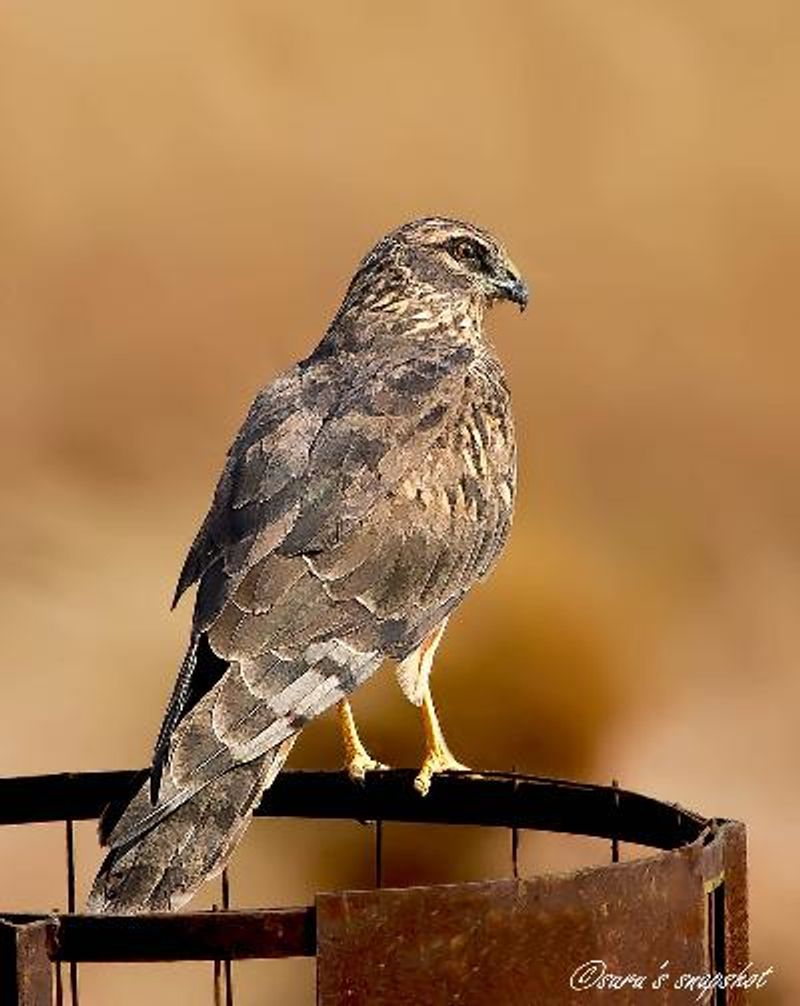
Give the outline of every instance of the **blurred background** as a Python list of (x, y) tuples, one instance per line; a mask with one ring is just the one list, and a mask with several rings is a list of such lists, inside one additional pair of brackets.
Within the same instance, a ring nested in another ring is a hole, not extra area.
[[(607, 0), (313, 5), (232, 0), (226, 3), (5, 2), (0, 15), (0, 323), (3, 369), (0, 511), (3, 688), (0, 775), (144, 765), (183, 650), (191, 604), (167, 612), (176, 574), (210, 497), (225, 450), (255, 391), (319, 339), (359, 258), (384, 231), (411, 217), (438, 212), (471, 219), (499, 234), (534, 288), (528, 314), (497, 308), (490, 323), (514, 393), (521, 452), (519, 517), (504, 561), (451, 622), (434, 680), (444, 723), (456, 754), (474, 766), (609, 780), (749, 825), (753, 959), (777, 971), (760, 1004), (800, 1002), (796, 920), (800, 908), (798, 762), (800, 523), (797, 291), (800, 154), (797, 125), (800, 8), (790, 2)], [(359, 825), (256, 822), (231, 866), (234, 902), (241, 905), (303, 903), (317, 890), (371, 884), (371, 837)], [(387, 828), (387, 880), (401, 883), (508, 875), (507, 835)], [(0, 831), (0, 905), (36, 911), (65, 904), (60, 826)], [(83, 968), (86, 1003), (210, 1002), (208, 966)], [(416, 765), (422, 749), (417, 716), (385, 673), (355, 700), (366, 741), (385, 762)], [(234, 975), (242, 1004), (313, 1002), (312, 961), (242, 964)], [(528, 835), (522, 861), (529, 872), (606, 859), (608, 848)], [(340, 757), (335, 725), (328, 717), (307, 731), (290, 765), (335, 767)], [(91, 822), (79, 826), (79, 894), (83, 898), (100, 857)], [(220, 898), (215, 884), (195, 905)]]

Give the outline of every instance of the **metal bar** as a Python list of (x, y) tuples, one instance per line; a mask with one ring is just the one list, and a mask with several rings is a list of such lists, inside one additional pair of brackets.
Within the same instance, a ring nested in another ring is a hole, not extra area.
[(226, 867), (222, 872), (221, 881), (222, 906), (223, 910), (230, 910), (230, 888), (229, 875)]
[(97, 818), (111, 801), (124, 794), (138, 773), (129, 771), (112, 772), (60, 773), (56, 774), (0, 779), (0, 824), (11, 824), (88, 819)]
[(63, 1006), (64, 999), (63, 996), (63, 987), (62, 962), (57, 962), (55, 969), (55, 1006)]
[(0, 919), (0, 1006), (52, 1006), (52, 969), (50, 960), (53, 924), (48, 920), (36, 920), (27, 924), (19, 925)]
[[(498, 772), (447, 773), (436, 778), (429, 794), (421, 798), (413, 786), (414, 770), (399, 769), (368, 774), (363, 784), (355, 786), (344, 772), (282, 772), (256, 812), (260, 816), (443, 823), (528, 828), (624, 841), (664, 849), (676, 848), (695, 840), (709, 825), (708, 819), (675, 806), (623, 789)], [(125, 794), (140, 772), (115, 772), (54, 775), (0, 780), (0, 824), (97, 817), (109, 802)]]
[(511, 830), (511, 844), (512, 866), (512, 874), (515, 879), (519, 879), (519, 829), (514, 825)]
[[(514, 879), (519, 879), (519, 830), (517, 824), (513, 823), (511, 829), (511, 844), (512, 872)], [(516, 778), (512, 791), (512, 795), (516, 803), (517, 791)], [(512, 769), (516, 776), (515, 765)]]
[(51, 925), (56, 933), (50, 952), (53, 960), (84, 962), (114, 962), (205, 961), (314, 956), (316, 943), (315, 930), (315, 913), (312, 907), (267, 910), (182, 913), (178, 914), (158, 913), (136, 916), (92, 915), (63, 915), (45, 919), (36, 915), (16, 915), (4, 917), (2, 923), (19, 925), (44, 921)]
[[(213, 990), (214, 1006), (222, 1006), (221, 967), (221, 960), (215, 959), (213, 963)], [(212, 905), (212, 912), (217, 912), (218, 909), (216, 903)]]
[[(226, 958), (223, 962), (225, 995), (225, 1002), (226, 1006), (233, 1006), (232, 966), (230, 958)], [(230, 886), (227, 868), (222, 871), (221, 883), (222, 895), (222, 904), (223, 910), (230, 911)]]
[(222, 1006), (222, 982), (221, 977), (222, 973), (220, 960), (215, 960), (213, 966), (213, 984), (214, 1006)]
[(76, 885), (75, 862), (74, 839), (74, 821), (69, 817), (65, 822), (66, 832), (66, 851), (67, 873), (67, 910), (69, 914), (74, 914), (76, 910)]
[[(67, 888), (67, 909), (69, 914), (74, 914), (76, 910), (76, 880), (74, 834), (74, 822), (70, 817), (65, 820), (66, 842)], [(79, 1006), (78, 967), (77, 962), (69, 962), (69, 971), (70, 996), (72, 1006)]]
[(375, 886), (381, 889), (383, 878), (383, 822), (380, 818), (375, 821)]
[[(619, 839), (616, 833), (612, 835), (611, 842), (611, 855), (612, 863), (619, 863)], [(619, 785), (618, 781), (615, 777), (612, 781), (612, 787), (615, 803), (615, 808), (618, 813), (619, 807)]]
[[(63, 986), (62, 961), (56, 963), (54, 970), (55, 972), (55, 1006), (63, 1006), (64, 999)], [(54, 907), (52, 914), (57, 916), (58, 912), (58, 909)]]

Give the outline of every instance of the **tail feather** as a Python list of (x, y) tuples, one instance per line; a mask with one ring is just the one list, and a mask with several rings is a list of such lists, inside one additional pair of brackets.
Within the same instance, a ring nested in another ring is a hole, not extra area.
[[(127, 914), (155, 911), (175, 911), (187, 902), (206, 879), (221, 872), (238, 842), (265, 790), (271, 785), (287, 758), (294, 741), (293, 736), (257, 758), (237, 765), (215, 778), (134, 841), (111, 848), (99, 871), (87, 902), (87, 911)], [(149, 781), (145, 779), (132, 803), (152, 810), (149, 795)]]
[(123, 913), (177, 909), (189, 899), (205, 879), (221, 871), (247, 825), (256, 803), (280, 770), (299, 731), (373, 673), (382, 660), (381, 651), (334, 636), (309, 642), (297, 653), (280, 655), (268, 649), (246, 658), (233, 653), (216, 661), (228, 669), (208, 677), (211, 688), (200, 697), (176, 692), (183, 705), (170, 737), (154, 804), (152, 778), (143, 779), (128, 805), (109, 808), (100, 828), (110, 850), (95, 881), (88, 903), (89, 911)]

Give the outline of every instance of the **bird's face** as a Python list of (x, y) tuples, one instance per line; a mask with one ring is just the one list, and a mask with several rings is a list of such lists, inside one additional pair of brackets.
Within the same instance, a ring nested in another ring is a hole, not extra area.
[(403, 226), (392, 235), (399, 257), (414, 279), (439, 293), (450, 293), (488, 304), (501, 300), (511, 301), (524, 310), (529, 300), (529, 291), (519, 271), (500, 244), (492, 236), (476, 227), (457, 221), (441, 218), (425, 218)]

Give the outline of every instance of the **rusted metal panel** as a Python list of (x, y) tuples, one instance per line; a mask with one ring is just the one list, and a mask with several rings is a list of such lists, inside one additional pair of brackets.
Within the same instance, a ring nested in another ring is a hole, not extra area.
[[(749, 944), (747, 866), (747, 843), (745, 826), (738, 822), (727, 822), (721, 828), (724, 840), (706, 848), (713, 854), (721, 847), (723, 866), (725, 925), (724, 935), (725, 959), (725, 970), (730, 973), (737, 972), (747, 967), (749, 960)], [(746, 994), (734, 991), (728, 993), (728, 1004), (746, 1003)]]
[(52, 996), (52, 970), (50, 956), (52, 949), (52, 924), (47, 921), (37, 921), (24, 925), (16, 925), (0, 919), (0, 1006), (51, 1006)]
[[(548, 1003), (608, 1004), (610, 975), (629, 977), (627, 987), (613, 991), (613, 1002), (626, 1006), (643, 1003), (686, 1003), (686, 992), (674, 989), (680, 975), (704, 975), (714, 967), (709, 942), (707, 874), (719, 864), (724, 868), (726, 894), (738, 914), (744, 904), (741, 828), (726, 824), (715, 834), (707, 847), (701, 842), (681, 851), (561, 876), (545, 876), (524, 880), (323, 895), (317, 898), (318, 1004), (328, 1006), (411, 1002), (426, 1006), (484, 1006), (488, 1001), (514, 1006)], [(746, 934), (728, 942), (725, 970), (736, 970), (746, 965)], [(744, 993), (729, 990), (726, 1003), (735, 1006), (744, 1003)], [(581, 991), (571, 987), (580, 977), (590, 986)], [(604, 962), (593, 967), (579, 968), (591, 960)], [(743, 921), (729, 916), (729, 928)]]

